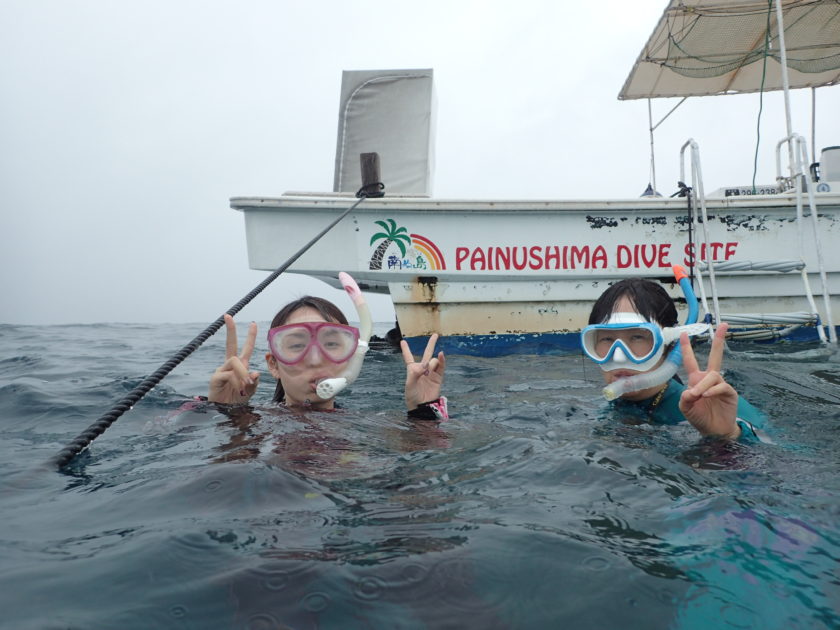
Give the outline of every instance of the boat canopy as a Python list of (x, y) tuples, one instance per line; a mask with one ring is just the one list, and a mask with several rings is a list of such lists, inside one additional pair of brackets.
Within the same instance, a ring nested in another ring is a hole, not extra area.
[(775, 1), (782, 2), (784, 37), (790, 88), (817, 87), (840, 83), (840, 0), (690, 0), (671, 0), (650, 38), (638, 58), (619, 95), (620, 100), (648, 98), (733, 94), (783, 89), (780, 46)]

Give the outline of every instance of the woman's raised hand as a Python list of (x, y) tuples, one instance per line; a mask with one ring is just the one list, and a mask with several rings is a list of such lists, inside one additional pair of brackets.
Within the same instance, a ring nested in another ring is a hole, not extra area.
[(232, 316), (225, 314), (224, 318), (226, 330), (226, 354), (225, 361), (213, 374), (210, 379), (208, 399), (213, 402), (228, 404), (242, 404), (247, 402), (255, 392), (259, 381), (259, 372), (249, 372), (248, 367), (255, 345), (257, 326), (254, 322), (250, 324), (245, 342), (239, 354), (238, 350), (236, 326)]
[(723, 377), (720, 372), (722, 365), (725, 335), (729, 324), (723, 323), (718, 326), (713, 338), (706, 370), (701, 371), (692, 349), (686, 333), (681, 333), (680, 342), (684, 366), (688, 377), (688, 387), (683, 391), (679, 403), (679, 408), (688, 421), (704, 436), (714, 436), (735, 439), (740, 435), (740, 428), (736, 422), (738, 403), (738, 393)]
[(444, 379), (445, 363), (445, 357), (441, 350), (436, 357), (433, 356), (438, 334), (431, 334), (421, 360), (417, 363), (405, 339), (400, 343), (404, 360), (406, 365), (405, 402), (409, 411), (417, 408), (420, 404), (438, 399), (440, 397), (441, 387)]

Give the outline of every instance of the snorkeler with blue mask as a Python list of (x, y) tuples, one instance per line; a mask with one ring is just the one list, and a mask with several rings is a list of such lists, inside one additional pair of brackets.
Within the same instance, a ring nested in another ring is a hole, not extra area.
[[(580, 333), (583, 352), (602, 369), (606, 383), (605, 396), (620, 408), (654, 423), (673, 424), (687, 421), (704, 436), (732, 439), (758, 439), (756, 428), (764, 423), (764, 415), (743, 399), (721, 374), (726, 324), (719, 325), (713, 337), (706, 369), (701, 371), (690, 344), (689, 336), (708, 332), (708, 324), (696, 324), (697, 304), (684, 271), (675, 265), (675, 273), (684, 292), (689, 309), (688, 322), (679, 327), (676, 309), (671, 298), (660, 284), (639, 278), (625, 279), (613, 285), (599, 297), (592, 309), (588, 326)], [(678, 380), (675, 373), (681, 364), (688, 378), (687, 386)]]

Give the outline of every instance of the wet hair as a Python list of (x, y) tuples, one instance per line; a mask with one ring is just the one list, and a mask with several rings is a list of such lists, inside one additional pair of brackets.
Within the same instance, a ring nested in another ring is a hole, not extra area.
[[(342, 311), (332, 303), (322, 298), (311, 296), (305, 296), (288, 303), (280, 309), (274, 317), (269, 328), (280, 326), (286, 323), (293, 313), (302, 308), (311, 308), (315, 310), (327, 321), (347, 325), (348, 321)], [(274, 402), (282, 403), (285, 398), (285, 391), (279, 378), (277, 382), (273, 399)]]
[(662, 327), (669, 327), (676, 326), (678, 322), (678, 315), (672, 299), (660, 283), (641, 278), (628, 278), (615, 283), (606, 290), (595, 303), (589, 317), (589, 325), (607, 322), (614, 311), (615, 306), (621, 298), (625, 296), (629, 298), (638, 313), (647, 320), (658, 324)]

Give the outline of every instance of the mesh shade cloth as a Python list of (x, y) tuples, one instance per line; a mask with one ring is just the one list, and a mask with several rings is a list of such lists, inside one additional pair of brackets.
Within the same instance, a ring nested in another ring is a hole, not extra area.
[[(634, 66), (618, 98), (625, 99), (688, 96), (750, 92), (765, 90), (782, 89), (780, 45), (775, 5), (766, 1), (700, 0), (689, 5), (672, 0)], [(824, 86), (840, 83), (840, 0), (789, 0), (782, 2), (785, 43), (791, 88)]]

